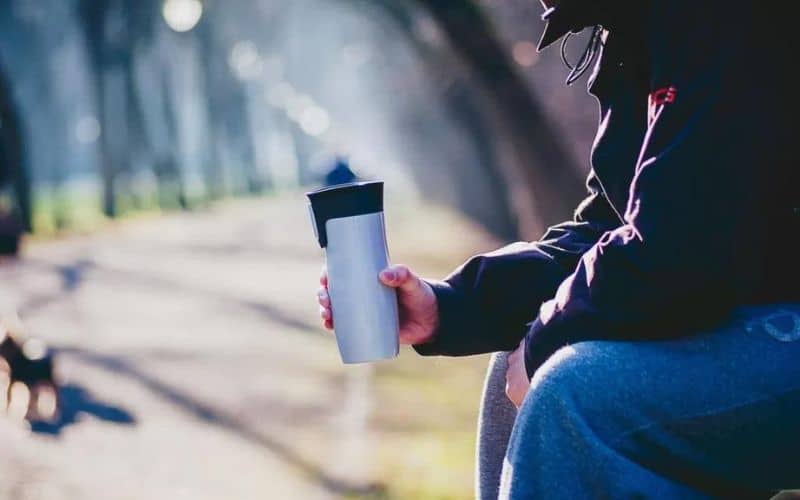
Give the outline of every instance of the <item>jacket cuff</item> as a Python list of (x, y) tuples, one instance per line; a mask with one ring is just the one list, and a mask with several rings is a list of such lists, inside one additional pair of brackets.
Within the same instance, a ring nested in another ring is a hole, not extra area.
[(529, 380), (532, 379), (534, 373), (538, 367), (536, 363), (534, 349), (535, 351), (536, 337), (537, 333), (541, 330), (542, 324), (538, 316), (531, 325), (525, 340), (525, 346), (524, 359), (525, 369)]
[(545, 362), (551, 356), (561, 347), (567, 344), (566, 339), (562, 339), (561, 332), (555, 332), (555, 325), (543, 323), (540, 316), (537, 317), (530, 327), (526, 337), (524, 359), (526, 372), (530, 380), (538, 368), (542, 366)]
[(436, 296), (439, 319), (439, 325), (431, 341), (421, 344), (416, 344), (412, 346), (418, 354), (425, 356), (442, 355), (450, 354), (454, 349), (454, 343), (458, 341), (459, 333), (463, 328), (463, 317), (466, 311), (463, 294), (444, 281), (433, 281), (425, 280), (432, 288)]
[(555, 300), (551, 300), (543, 304), (537, 317), (530, 327), (526, 336), (525, 351), (525, 365), (528, 376), (532, 377), (536, 370), (561, 348), (574, 343), (595, 338), (608, 338), (598, 334), (602, 329), (596, 320), (588, 321), (584, 318), (573, 318), (569, 321), (553, 316), (552, 310)]

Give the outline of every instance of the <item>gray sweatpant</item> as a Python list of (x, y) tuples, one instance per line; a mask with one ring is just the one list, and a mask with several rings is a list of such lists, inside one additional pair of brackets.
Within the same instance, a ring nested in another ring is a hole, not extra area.
[(476, 486), (478, 499), (679, 498), (769, 498), (776, 490), (800, 487), (800, 304), (742, 309), (721, 329), (677, 340), (629, 342), (586, 341), (562, 349), (537, 371), (519, 414), (504, 395), (506, 354), (496, 354), (492, 359), (486, 381), (479, 421)]

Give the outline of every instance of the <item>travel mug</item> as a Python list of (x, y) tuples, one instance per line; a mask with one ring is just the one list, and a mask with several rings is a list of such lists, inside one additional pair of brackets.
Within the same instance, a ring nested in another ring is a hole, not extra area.
[(341, 358), (344, 363), (361, 363), (397, 357), (399, 349), (399, 324), (396, 292), (379, 281), (378, 275), (389, 263), (383, 212), (383, 182), (357, 182), (323, 189), (308, 193), (312, 222), (319, 244), (325, 251), (328, 275), (328, 286), (335, 332)]

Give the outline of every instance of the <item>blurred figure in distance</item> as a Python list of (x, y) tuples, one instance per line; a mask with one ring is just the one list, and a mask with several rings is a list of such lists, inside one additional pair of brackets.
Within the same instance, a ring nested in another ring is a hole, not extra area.
[(351, 183), (358, 181), (358, 177), (350, 167), (348, 160), (342, 156), (337, 156), (333, 163), (332, 167), (326, 172), (324, 182), (326, 186), (333, 186)]

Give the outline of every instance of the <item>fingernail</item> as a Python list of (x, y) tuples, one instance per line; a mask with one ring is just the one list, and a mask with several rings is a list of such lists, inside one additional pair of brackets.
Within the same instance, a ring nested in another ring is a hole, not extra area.
[(396, 273), (393, 271), (385, 271), (384, 274), (384, 278), (389, 281), (394, 281), (396, 278)]
[(319, 290), (321, 291), (318, 291), (318, 297), (323, 300), (327, 298), (328, 294), (323, 290)]

